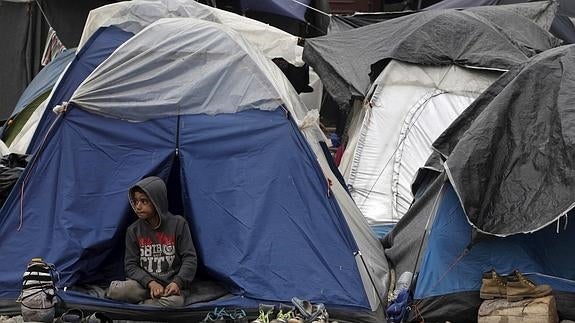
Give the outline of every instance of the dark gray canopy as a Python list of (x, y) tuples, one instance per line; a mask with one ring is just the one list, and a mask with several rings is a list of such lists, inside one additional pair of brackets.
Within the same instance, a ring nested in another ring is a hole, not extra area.
[(535, 57), (523, 66), (515, 68), (506, 73), (481, 95), (434, 143), (434, 147), (447, 158), (445, 166), (451, 182), (457, 192), (469, 220), (479, 231), (502, 236), (535, 231), (555, 221), (574, 207), (575, 201), (575, 44), (549, 50)]
[(556, 3), (542, 2), (514, 5), (515, 10), (510, 10), (511, 6), (485, 7), (471, 8), (465, 11), (449, 10), (435, 10), (417, 13), (340, 33), (306, 40), (304, 51), (304, 60), (312, 66), (320, 76), (329, 92), (341, 106), (347, 106), (353, 97), (363, 97), (370, 86), (370, 71), (374, 72), (374, 77), (389, 58), (407, 62), (428, 65), (440, 65), (455, 64), (474, 67), (507, 70), (518, 64), (525, 62), (533, 55), (558, 45), (560, 41), (525, 16), (516, 13), (529, 11), (548, 27), (554, 17)]
[[(552, 34), (561, 39), (568, 44), (575, 43), (575, 26), (569, 17), (575, 17), (575, 1), (571, 0), (556, 0), (559, 4), (559, 6), (555, 17), (549, 30)], [(530, 0), (444, 0), (424, 9), (427, 10), (457, 8), (464, 8), (480, 6), (495, 5), (503, 5), (513, 3), (518, 3), (527, 2)]]

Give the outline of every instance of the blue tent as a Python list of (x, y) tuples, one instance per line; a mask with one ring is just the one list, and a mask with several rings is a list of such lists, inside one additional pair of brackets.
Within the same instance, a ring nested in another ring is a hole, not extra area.
[[(100, 29), (80, 51), (52, 95), (49, 107), (56, 106), (57, 115), (45, 115), (38, 129), (47, 129), (35, 142), (35, 155), (0, 213), (0, 278), (0, 304), (12, 304), (19, 294), (23, 270), (30, 258), (40, 256), (55, 266), (59, 274), (59, 295), (67, 306), (103, 311), (123, 318), (156, 319), (199, 319), (201, 312), (224, 306), (255, 308), (261, 303), (288, 303), (293, 296), (326, 304), (329, 311), (358, 322), (382, 322), (381, 301), (387, 291), (387, 264), (380, 244), (347, 194), (330, 170), (320, 146), (321, 133), (317, 125), (301, 125), (306, 111), (289, 83), (275, 65), (231, 30), (217, 24), (193, 19), (162, 19), (134, 36), (114, 28)], [(124, 304), (72, 291), (77, 285), (104, 284), (123, 277), (124, 230), (135, 219), (127, 200), (127, 189), (141, 178), (153, 174), (167, 181), (172, 211), (184, 215), (188, 220), (200, 259), (200, 273), (226, 287), (227, 297), (192, 303), (179, 310)]]
[(575, 317), (571, 304), (575, 290), (575, 259), (568, 256), (575, 241), (575, 226), (566, 224), (565, 220), (559, 222), (559, 228), (555, 225), (548, 226), (531, 234), (522, 234), (505, 237), (494, 237), (488, 238), (479, 235), (469, 223), (453, 187), (445, 175), (441, 175), (425, 191), (413, 207), (386, 238), (385, 244), (387, 257), (394, 263), (397, 278), (405, 271), (417, 273), (413, 283), (414, 304), (411, 316), (414, 320), (423, 319), (433, 321), (476, 321), (479, 307), (482, 301), (479, 297), (482, 274), (493, 269), (501, 275), (509, 275), (518, 269), (536, 284), (547, 284), (552, 287), (560, 317), (567, 319)]
[[(476, 321), (481, 300), (479, 296), (482, 274), (493, 269), (501, 275), (508, 275), (517, 269), (537, 284), (548, 284), (553, 290), (560, 319), (575, 320), (573, 301), (575, 297), (575, 260), (571, 251), (575, 238), (575, 226), (567, 220), (573, 217), (575, 186), (573, 181), (574, 165), (572, 125), (575, 121), (572, 108), (574, 79), (570, 77), (575, 67), (575, 44), (551, 49), (533, 57), (525, 64), (512, 69), (503, 75), (469, 106), (433, 144), (437, 154), (428, 161), (428, 169), (423, 171), (415, 182), (416, 200), (410, 209), (384, 241), (387, 256), (393, 264), (397, 276), (407, 271), (415, 273), (413, 319), (431, 321)], [(430, 170), (444, 169), (441, 173)]]
[[(564, 278), (575, 278), (572, 268), (575, 264), (575, 259), (566, 258), (575, 242), (575, 228), (568, 225), (566, 231), (562, 226), (557, 233), (557, 226), (549, 226), (532, 234), (490, 239), (476, 243), (472, 241), (472, 227), (466, 220), (463, 209), (452, 186), (447, 181), (440, 193), (436, 217), (429, 237), (428, 246), (422, 261), (415, 297), (420, 299), (453, 293), (479, 290), (481, 282), (481, 274), (493, 268), (500, 274), (511, 274), (516, 268), (528, 275), (537, 283), (549, 284), (557, 291), (575, 293), (575, 281)], [(464, 276), (480, 278), (463, 280), (456, 279)]]

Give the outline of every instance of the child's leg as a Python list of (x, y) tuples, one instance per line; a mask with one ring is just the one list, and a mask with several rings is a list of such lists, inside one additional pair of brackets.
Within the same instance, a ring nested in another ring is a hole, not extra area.
[(106, 295), (108, 298), (125, 302), (132, 303), (138, 303), (150, 297), (147, 289), (140, 285), (137, 281), (131, 280), (126, 280), (124, 281), (112, 281)]
[(146, 299), (143, 303), (143, 304), (155, 306), (165, 307), (169, 308), (174, 307), (182, 307), (184, 304), (184, 296), (178, 295), (173, 295), (171, 296), (163, 297), (156, 299)]

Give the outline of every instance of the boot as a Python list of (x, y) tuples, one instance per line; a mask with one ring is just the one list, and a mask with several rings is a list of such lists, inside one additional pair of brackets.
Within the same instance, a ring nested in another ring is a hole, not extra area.
[(536, 285), (531, 281), (525, 277), (518, 271), (516, 270), (513, 275), (508, 278), (507, 287), (507, 300), (510, 302), (518, 301), (527, 298), (537, 298), (546, 296), (551, 294), (552, 290), (549, 285)]
[(482, 299), (507, 298), (507, 282), (505, 278), (498, 275), (495, 270), (491, 270), (491, 271), (484, 273), (482, 279), (482, 284), (480, 290), (480, 298)]

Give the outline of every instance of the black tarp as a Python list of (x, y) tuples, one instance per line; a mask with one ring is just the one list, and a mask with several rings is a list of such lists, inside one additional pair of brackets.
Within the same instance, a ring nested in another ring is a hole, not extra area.
[(434, 143), (434, 147), (447, 158), (446, 164), (451, 182), (457, 192), (470, 222), (481, 232), (502, 236), (536, 231), (558, 219), (575, 206), (575, 90), (575, 44), (549, 50), (535, 57), (523, 66), (519, 66), (507, 72), (470, 105)]
[(363, 97), (370, 85), (370, 71), (374, 76), (390, 58), (407, 62), (428, 65), (441, 65), (454, 64), (466, 66), (507, 70), (528, 60), (531, 56), (560, 44), (560, 41), (538, 25), (526, 18), (529, 14), (519, 15), (516, 11), (532, 12), (539, 15), (539, 21), (550, 25), (555, 14), (556, 3), (541, 2), (506, 6), (495, 6), (472, 8), (462, 11), (452, 9), (425, 11), (340, 33), (307, 40), (304, 49), (304, 59), (320, 76), (326, 88), (340, 106), (349, 107), (350, 100), (354, 97)]
[(0, 53), (0, 120), (4, 120), (9, 117), (21, 94), (29, 83), (40, 69), (40, 62), (43, 50), (43, 42), (47, 32), (47, 28), (43, 23), (42, 17), (33, 1), (14, 1), (0, 0), (0, 43), (3, 47)]

